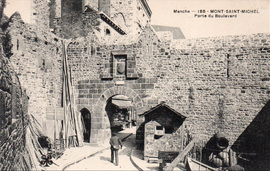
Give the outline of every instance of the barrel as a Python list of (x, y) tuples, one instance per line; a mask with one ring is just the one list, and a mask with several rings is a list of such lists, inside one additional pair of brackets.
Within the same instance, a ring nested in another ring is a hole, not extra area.
[(216, 133), (214, 136), (216, 143), (217, 148), (221, 150), (222, 150), (226, 149), (229, 145), (229, 143), (228, 139), (224, 138), (226, 137), (219, 133)]

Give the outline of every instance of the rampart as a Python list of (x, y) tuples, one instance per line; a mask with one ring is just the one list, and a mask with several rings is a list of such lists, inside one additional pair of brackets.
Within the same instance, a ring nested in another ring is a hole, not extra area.
[[(192, 134), (206, 134), (209, 138), (216, 132), (224, 132), (232, 144), (252, 121), (269, 100), (269, 86), (270, 76), (269, 69), (270, 65), (269, 58), (269, 34), (260, 34), (184, 40), (174, 42), (159, 40), (151, 28), (147, 27), (138, 38), (125, 36), (105, 42), (100, 41), (93, 35), (83, 38), (73, 39), (67, 49), (73, 85), (76, 85), (76, 97), (77, 109), (87, 108), (90, 112), (92, 117), (92, 143), (98, 143), (109, 137), (109, 127), (105, 109), (106, 100), (112, 96), (118, 94), (126, 95), (132, 99), (138, 115), (142, 108), (148, 108), (156, 105), (163, 101), (173, 108), (188, 116), (185, 122), (185, 129), (190, 130)], [(10, 23), (10, 30), (12, 37), (14, 55), (10, 58), (18, 74), (22, 85), (26, 89), (29, 96), (29, 111), (44, 119), (46, 118), (46, 108), (52, 104), (61, 105), (62, 45), (57, 37), (36, 27), (24, 24), (19, 20)], [(126, 72), (124, 76), (115, 76), (115, 55), (126, 55)]]
[[(74, 83), (77, 83), (78, 97), (78, 109), (86, 107), (94, 114), (96, 104), (103, 101), (100, 97), (108, 89), (123, 89), (130, 88), (136, 92), (143, 102), (142, 107), (150, 107), (164, 101), (188, 117), (185, 123), (187, 128), (194, 134), (206, 134), (209, 138), (216, 132), (224, 132), (232, 144), (236, 139), (265, 105), (269, 99), (269, 34), (260, 34), (241, 36), (231, 36), (205, 39), (183, 40), (177, 43), (158, 40), (152, 30), (148, 28), (140, 36), (138, 40), (130, 43), (128, 37), (105, 43), (83, 40), (74, 41), (69, 50), (69, 57)], [(118, 78), (114, 77), (114, 73), (113, 54), (119, 50), (127, 54), (127, 78)], [(128, 73), (138, 73), (138, 78), (128, 77)], [(123, 85), (118, 85), (119, 81), (124, 81)], [(133, 100), (136, 105), (136, 97)], [(109, 95), (114, 96), (115, 92)], [(130, 92), (122, 92), (127, 94)]]

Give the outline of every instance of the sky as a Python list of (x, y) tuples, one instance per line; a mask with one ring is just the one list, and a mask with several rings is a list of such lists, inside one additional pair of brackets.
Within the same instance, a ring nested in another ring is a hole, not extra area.
[[(147, 0), (152, 12), (151, 24), (156, 25), (162, 25), (178, 27), (181, 29), (186, 38), (210, 37), (232, 35), (236, 35), (260, 33), (265, 33), (270, 32), (269, 14), (270, 8), (270, 0)], [(20, 12), (24, 21), (30, 23), (30, 14), (31, 0), (7, 0), (7, 6), (4, 13), (9, 16), (16, 11)], [(257, 13), (242, 13), (242, 10), (251, 10)], [(232, 18), (218, 18), (223, 15), (232, 15)], [(174, 13), (174, 10), (181, 11), (183, 13)], [(212, 13), (209, 10), (218, 10)], [(225, 10), (234, 10), (234, 13)], [(214, 17), (209, 18), (209, 14)]]
[[(174, 26), (180, 27), (182, 31), (186, 38), (209, 37), (217, 36), (236, 35), (259, 33), (263, 33), (270, 32), (270, 28), (269, 21), (270, 20), (269, 13), (270, 7), (269, 0), (149, 0), (148, 3), (151, 8), (152, 12), (152, 17), (151, 22), (152, 24)], [(216, 18), (215, 15), (238, 15), (233, 18)], [(260, 13), (241, 13), (241, 10), (256, 10)], [(174, 13), (173, 10), (181, 10), (179, 11), (189, 10), (191, 13)], [(239, 13), (229, 13), (229, 10), (239, 10)], [(198, 15), (207, 15), (206, 19), (202, 17), (198, 18)], [(208, 17), (209, 13), (210, 14), (214, 15), (213, 19)], [(210, 13), (210, 10), (217, 10), (216, 13)]]
[(23, 20), (28, 23), (30, 23), (30, 17), (31, 1), (34, 1), (32, 0), (6, 0), (7, 4), (5, 10), (4, 8), (4, 13), (8, 16), (10, 16), (15, 12), (17, 11), (20, 12), (21, 15)]

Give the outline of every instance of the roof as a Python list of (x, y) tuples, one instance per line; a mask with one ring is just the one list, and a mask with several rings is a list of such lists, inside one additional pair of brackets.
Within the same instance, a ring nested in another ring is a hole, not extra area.
[(143, 6), (145, 11), (146, 11), (146, 15), (147, 14), (149, 18), (151, 18), (152, 12), (146, 0), (139, 0), (139, 1), (142, 5)]
[(166, 104), (164, 103), (166, 102), (161, 102), (161, 103), (147, 111), (141, 114), (139, 114), (139, 116), (144, 115), (144, 116), (156, 110), (161, 107), (165, 107), (182, 118), (186, 118), (188, 117), (184, 115), (177, 111), (173, 109), (169, 106)]
[(84, 11), (85, 12), (98, 12), (96, 10), (88, 5), (86, 5)]
[(150, 25), (153, 27), (154, 31), (158, 32), (163, 31), (168, 31), (172, 32), (173, 36), (173, 39), (185, 39), (185, 37), (180, 28), (178, 27), (163, 26), (159, 25)]
[(113, 28), (120, 34), (122, 35), (126, 35), (126, 32), (123, 30), (116, 24), (103, 12), (99, 12), (99, 14), (102, 20), (112, 27)]
[(87, 5), (86, 4), (84, 11), (85, 12), (96, 12), (99, 16), (100, 14), (100, 18), (109, 25), (120, 34), (122, 35), (126, 35), (125, 31), (120, 28), (120, 26), (119, 26), (110, 19), (110, 17), (109, 17), (103, 12), (99, 12), (97, 11), (93, 8)]

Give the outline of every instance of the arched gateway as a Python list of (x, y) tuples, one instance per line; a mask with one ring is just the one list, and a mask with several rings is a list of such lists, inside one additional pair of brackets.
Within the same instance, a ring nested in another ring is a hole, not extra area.
[[(130, 118), (133, 117), (132, 119), (136, 119), (137, 115), (136, 114), (136, 109), (141, 107), (143, 106), (143, 102), (138, 93), (131, 89), (127, 87), (121, 86), (115, 86), (104, 91), (97, 100), (96, 104), (92, 107), (91, 124), (91, 130), (90, 143), (96, 144), (100, 144), (99, 145), (108, 143), (109, 139), (111, 136), (111, 125), (109, 117), (107, 112), (108, 112), (108, 102), (111, 102), (111, 99), (116, 96), (116, 97), (120, 95), (126, 97), (130, 102), (133, 108), (131, 112)], [(113, 117), (111, 116), (110, 116), (111, 119)]]

